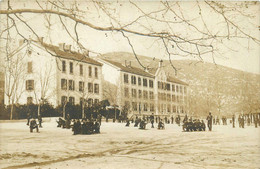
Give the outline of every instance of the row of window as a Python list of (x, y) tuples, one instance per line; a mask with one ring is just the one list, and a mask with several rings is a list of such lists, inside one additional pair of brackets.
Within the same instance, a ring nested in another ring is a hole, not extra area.
[(174, 85), (170, 85), (170, 83), (167, 83), (158, 81), (158, 89), (164, 90), (171, 91), (171, 87), (173, 92), (177, 92), (184, 93), (182, 92), (186, 93), (186, 88), (185, 86), (181, 87), (183, 86)]
[[(138, 92), (138, 98), (148, 99), (148, 91), (144, 90), (145, 91), (135, 89), (131, 89), (131, 95), (133, 98), (137, 98), (137, 90)], [(130, 96), (129, 94), (129, 90), (126, 86), (124, 89), (124, 95), (125, 97), (129, 97)], [(154, 95), (153, 91), (149, 91), (149, 99), (152, 100), (154, 99)]]
[[(80, 102), (79, 103), (80, 105), (85, 104), (85, 106), (89, 106), (90, 107), (95, 104), (98, 104), (99, 103), (99, 99), (91, 99), (93, 98), (86, 99), (80, 98)], [(69, 104), (75, 105), (75, 97), (71, 96), (70, 98), (69, 96), (69, 101), (67, 96), (66, 96), (62, 96), (61, 99), (62, 106), (63, 105), (67, 103), (71, 103)]]
[[(131, 84), (133, 85), (137, 85), (138, 83), (138, 86), (142, 86), (143, 85), (144, 87), (148, 87), (148, 81), (149, 81), (149, 87), (152, 88), (153, 88), (154, 84), (153, 86), (153, 80), (149, 80), (146, 78), (143, 78), (143, 79), (140, 77), (137, 78), (135, 75), (131, 75)], [(129, 83), (129, 78), (128, 74), (124, 74), (124, 83), (127, 84)]]
[[(69, 73), (72, 74), (74, 73), (74, 68), (73, 64), (74, 66), (73, 62), (69, 62)], [(79, 71), (81, 76), (85, 75), (84, 74), (84, 69), (82, 64), (79, 64)], [(63, 60), (62, 63), (62, 72), (65, 73), (66, 73), (66, 61)], [(88, 66), (88, 76), (91, 77), (92, 77), (92, 66)], [(98, 69), (96, 66), (94, 69), (94, 74), (95, 78), (98, 78)]]
[[(154, 112), (154, 105), (153, 103), (147, 104), (149, 103), (142, 103), (132, 102), (132, 110), (135, 111), (142, 111), (146, 112), (149, 111)], [(130, 102), (126, 101), (125, 104), (126, 106), (130, 107)]]
[(159, 91), (158, 95), (158, 99), (160, 100), (167, 101), (180, 102), (184, 102), (185, 98), (185, 97), (177, 95), (173, 95), (164, 93), (160, 93)]
[[(61, 89), (64, 90), (68, 90), (66, 89), (73, 91), (75, 90), (75, 84), (74, 80), (61, 79)], [(93, 90), (95, 94), (99, 94), (99, 84), (94, 83), (96, 84), (94, 84), (90, 82), (89, 82), (87, 87), (87, 91), (90, 93), (93, 93)], [(85, 90), (85, 83), (83, 81), (79, 81), (79, 90), (80, 92), (84, 92)], [(69, 82), (68, 84), (67, 86), (67, 82)]]
[(164, 112), (173, 113), (171, 112), (175, 113), (179, 112), (180, 113), (184, 113), (185, 111), (185, 110), (184, 106), (178, 106), (174, 105), (172, 106), (169, 104), (165, 105), (167, 104), (160, 104), (158, 110), (159, 108), (159, 112)]

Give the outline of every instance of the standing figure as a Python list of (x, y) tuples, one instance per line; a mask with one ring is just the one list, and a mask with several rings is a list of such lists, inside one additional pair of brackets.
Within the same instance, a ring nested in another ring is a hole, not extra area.
[(235, 128), (235, 114), (234, 116), (233, 114), (232, 119), (233, 128)]
[(154, 114), (152, 112), (152, 115), (150, 117), (151, 124), (151, 128), (154, 128)]
[(31, 119), (33, 120), (30, 120), (30, 132), (33, 132), (33, 128), (34, 130), (36, 127), (36, 131), (39, 132), (38, 124), (37, 123), (35, 119)]
[(40, 114), (38, 117), (39, 127), (42, 128), (42, 118)]
[(211, 130), (212, 132), (212, 116), (210, 111), (209, 114), (207, 117), (207, 124), (210, 132)]
[(29, 126), (30, 121), (31, 117), (30, 113), (28, 111), (27, 116), (27, 125)]

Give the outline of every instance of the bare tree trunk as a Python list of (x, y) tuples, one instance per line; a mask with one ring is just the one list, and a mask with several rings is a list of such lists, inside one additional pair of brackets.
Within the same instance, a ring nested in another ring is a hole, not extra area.
[(10, 120), (14, 119), (13, 118), (13, 110), (14, 106), (15, 105), (11, 104), (10, 116)]
[(84, 105), (83, 103), (82, 106), (82, 119), (85, 118)]
[(41, 103), (39, 101), (38, 108), (38, 118), (40, 115)]

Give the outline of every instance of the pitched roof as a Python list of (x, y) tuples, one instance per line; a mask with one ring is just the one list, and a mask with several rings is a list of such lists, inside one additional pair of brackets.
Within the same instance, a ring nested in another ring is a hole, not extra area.
[(66, 51), (60, 50), (58, 46), (53, 45), (41, 42), (42, 43), (35, 41), (36, 43), (41, 45), (41, 46), (49, 51), (53, 52), (58, 56), (65, 59), (75, 60), (81, 62), (83, 62), (96, 65), (98, 66), (102, 66), (103, 65), (99, 62), (80, 53), (73, 51)]
[(118, 62), (113, 61), (105, 59), (101, 59), (121, 69), (121, 71), (127, 72), (130, 73), (139, 75), (148, 77), (153, 78), (154, 78), (154, 75), (151, 74), (142, 69), (136, 67), (130, 66), (129, 67), (125, 66), (122, 64)]
[(184, 85), (188, 85), (188, 84), (174, 77), (170, 76), (168, 76), (167, 79), (167, 81), (180, 84)]

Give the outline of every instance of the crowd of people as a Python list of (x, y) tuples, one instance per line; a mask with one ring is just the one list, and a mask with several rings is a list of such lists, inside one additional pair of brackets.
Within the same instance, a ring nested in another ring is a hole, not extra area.
[[(191, 116), (189, 118), (186, 114), (183, 118), (179, 115), (168, 117), (170, 116), (161, 116), (152, 114), (150, 115), (145, 115), (141, 116), (135, 115), (130, 118), (126, 118), (126, 126), (129, 127), (133, 123), (134, 127), (139, 127), (139, 129), (146, 129), (147, 124), (151, 123), (151, 128), (155, 128), (155, 122), (157, 125), (157, 129), (165, 129), (165, 124), (172, 124), (176, 123), (179, 127), (182, 122), (182, 129), (187, 132), (198, 131), (206, 131), (206, 128), (208, 128), (208, 131), (212, 131), (212, 125), (221, 125), (219, 124), (227, 125), (227, 117), (222, 116), (221, 120), (218, 116), (213, 117), (210, 111), (206, 119), (207, 124), (205, 124), (204, 120), (199, 118), (195, 118)], [(96, 119), (92, 118), (86, 119), (70, 119), (69, 114), (65, 119), (60, 116), (57, 122), (57, 127), (65, 128), (70, 130), (71, 127), (74, 135), (79, 134), (89, 134), (100, 133), (100, 129), (102, 117), (99, 114)], [(257, 128), (260, 123), (260, 113), (255, 113), (253, 114), (242, 114), (238, 115), (237, 120), (238, 124), (240, 128), (245, 128), (245, 123), (248, 127), (253, 124)], [(35, 128), (37, 133), (42, 126), (42, 118), (39, 114), (38, 119), (38, 124), (36, 118), (32, 118), (29, 114), (27, 118), (27, 123), (32, 133)], [(236, 118), (234, 114), (230, 120), (230, 124), (231, 122), (234, 129), (236, 126)], [(119, 121), (124, 123), (124, 120)]]

